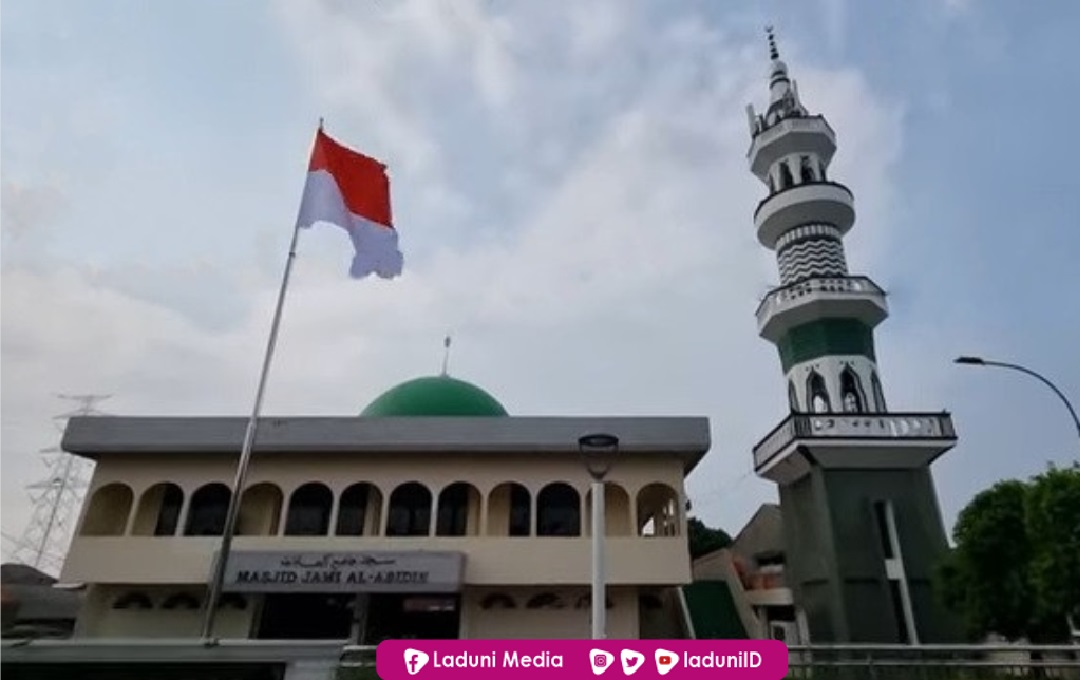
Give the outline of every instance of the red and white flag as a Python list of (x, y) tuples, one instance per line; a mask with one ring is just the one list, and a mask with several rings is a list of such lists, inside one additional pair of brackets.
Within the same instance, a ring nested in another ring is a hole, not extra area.
[(324, 133), (320, 125), (311, 157), (298, 220), (300, 227), (307, 228), (317, 222), (327, 222), (342, 227), (349, 235), (356, 251), (348, 274), (354, 278), (363, 278), (373, 273), (386, 280), (400, 275), (403, 267), (403, 256), (398, 247), (398, 235), (392, 223), (389, 179), (384, 165), (376, 160), (345, 147)]

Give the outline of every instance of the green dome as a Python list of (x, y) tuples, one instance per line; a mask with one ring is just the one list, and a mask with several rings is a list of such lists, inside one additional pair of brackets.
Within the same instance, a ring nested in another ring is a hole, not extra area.
[(475, 385), (444, 375), (414, 379), (400, 384), (384, 393), (369, 404), (360, 415), (366, 417), (434, 416), (508, 416), (507, 411), (495, 398)]

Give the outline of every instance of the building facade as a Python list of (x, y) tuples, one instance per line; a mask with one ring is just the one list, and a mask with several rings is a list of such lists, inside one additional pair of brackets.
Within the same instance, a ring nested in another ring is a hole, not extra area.
[(930, 592), (935, 568), (948, 546), (930, 472), (930, 463), (957, 443), (952, 421), (946, 412), (890, 412), (876, 358), (873, 331), (888, 315), (885, 292), (868, 277), (849, 272), (843, 240), (856, 221), (852, 191), (829, 176), (829, 167), (837, 147), (835, 133), (824, 117), (807, 110), (770, 33), (769, 105), (763, 115), (748, 107), (751, 144), (748, 155), (751, 171), (768, 189), (753, 215), (759, 243), (776, 252), (780, 281), (757, 308), (759, 335), (777, 346), (791, 411), (753, 450), (755, 473), (778, 484), (787, 564), (785, 571), (813, 642), (932, 642), (953, 639), (955, 629)]
[[(347, 639), (370, 645), (387, 638), (588, 638), (590, 598), (589, 476), (578, 449), (579, 436), (605, 432), (620, 438), (605, 486), (609, 638), (671, 635), (660, 613), (663, 590), (691, 581), (686, 528), (684, 479), (709, 448), (709, 425), (705, 418), (512, 418), (492, 396), (470, 384), (444, 375), (408, 382), (382, 395), (358, 417), (262, 419), (241, 504), (215, 631), (219, 638), (296, 639)], [(62, 448), (97, 462), (91, 486), (61, 578), (66, 583), (84, 583), (87, 591), (74, 636), (86, 638), (197, 638), (210, 576), (219, 547), (246, 418), (86, 417), (70, 420)]]

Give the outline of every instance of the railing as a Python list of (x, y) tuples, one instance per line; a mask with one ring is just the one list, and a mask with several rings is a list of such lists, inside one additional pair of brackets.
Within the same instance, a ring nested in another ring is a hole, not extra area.
[(793, 413), (782, 421), (754, 447), (755, 466), (760, 468), (796, 440), (838, 438), (868, 440), (903, 439), (921, 439), (948, 440), (956, 437), (950, 414), (944, 412), (939, 414), (918, 413), (812, 414)]
[(379, 676), (375, 673), (376, 654), (376, 646), (349, 645), (345, 647), (335, 674), (332, 680), (379, 680)]
[(847, 195), (849, 201), (853, 201), (854, 197), (850, 189), (844, 185), (836, 182), (813, 180), (815, 181), (802, 182), (794, 184), (771, 194), (760, 201), (757, 206), (754, 213), (754, 217), (755, 223), (760, 212), (765, 206), (768, 203), (779, 197), (784, 196), (793, 191), (805, 189), (809, 187), (822, 187), (824, 186), (833, 187), (840, 190)]
[(827, 293), (837, 295), (863, 295), (870, 294), (881, 299), (883, 305), (886, 292), (866, 276), (848, 276), (846, 277), (827, 277), (807, 279), (773, 289), (762, 299), (755, 313), (760, 323), (783, 304), (815, 293)]
[(816, 680), (906, 680), (910, 678), (921, 680), (969, 680), (1021, 678), (1054, 678), (1069, 679), (1080, 678), (1080, 645), (1033, 646), (1029, 645), (822, 645), (798, 646), (789, 646), (789, 678), (812, 678)]
[(760, 147), (772, 142), (775, 137), (792, 132), (817, 132), (823, 126), (831, 142), (835, 145), (835, 133), (822, 115), (812, 115), (810, 116), (794, 116), (785, 118), (770, 126), (763, 126), (757, 130), (751, 144), (751, 148)]

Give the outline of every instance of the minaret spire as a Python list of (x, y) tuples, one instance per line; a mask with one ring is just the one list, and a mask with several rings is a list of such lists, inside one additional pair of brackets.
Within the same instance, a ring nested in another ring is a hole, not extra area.
[(768, 109), (764, 115), (757, 115), (752, 105), (748, 105), (747, 110), (752, 137), (786, 119), (809, 116), (808, 112), (800, 101), (796, 82), (789, 76), (787, 64), (780, 57), (773, 25), (767, 25), (765, 29), (770, 56), (769, 75), (770, 101)]
[(779, 60), (779, 54), (775, 38), (774, 29), (772, 25), (766, 26), (766, 31), (770, 54), (770, 58), (774, 61)]
[(441, 376), (448, 376), (448, 369), (450, 356), (451, 340), (451, 336), (448, 332), (444, 339), (444, 353), (441, 371)]

